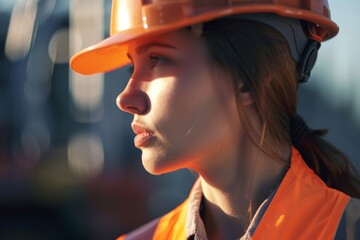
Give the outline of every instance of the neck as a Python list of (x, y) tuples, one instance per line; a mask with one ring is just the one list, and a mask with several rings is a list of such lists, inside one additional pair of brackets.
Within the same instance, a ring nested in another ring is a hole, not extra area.
[[(204, 171), (200, 172), (202, 188), (205, 199), (205, 209), (202, 217), (210, 240), (213, 237), (217, 239), (231, 239), (240, 238), (244, 234), (252, 219), (256, 211), (265, 199), (277, 188), (286, 172), (287, 168), (285, 164), (270, 158), (270, 157), (258, 149), (250, 148), (246, 152), (242, 151), (241, 155), (241, 159), (237, 158), (229, 158), (219, 161), (221, 163), (213, 168), (208, 168)], [(279, 151), (283, 153), (282, 159), (289, 159), (291, 148), (288, 146), (283, 146)]]

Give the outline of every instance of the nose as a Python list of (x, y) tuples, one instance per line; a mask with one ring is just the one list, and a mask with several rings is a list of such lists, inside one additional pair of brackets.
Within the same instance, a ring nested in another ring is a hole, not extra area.
[(125, 112), (132, 114), (143, 115), (147, 113), (149, 109), (149, 99), (146, 93), (140, 88), (135, 86), (129, 82), (127, 86), (124, 90), (124, 91), (119, 94), (116, 100), (117, 105), (119, 109)]

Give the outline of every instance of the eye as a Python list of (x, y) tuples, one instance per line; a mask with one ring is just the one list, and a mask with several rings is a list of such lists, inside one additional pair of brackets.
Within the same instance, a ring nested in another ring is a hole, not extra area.
[(170, 62), (170, 60), (168, 58), (154, 54), (150, 54), (149, 57), (151, 69), (155, 68), (156, 67)]

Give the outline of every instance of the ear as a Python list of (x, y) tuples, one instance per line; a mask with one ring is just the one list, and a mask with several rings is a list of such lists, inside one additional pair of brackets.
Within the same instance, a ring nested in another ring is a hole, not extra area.
[(249, 91), (245, 91), (247, 92), (240, 91), (239, 96), (241, 105), (246, 106), (248, 106), (254, 103), (253, 97), (252, 96)]
[[(245, 83), (241, 82), (238, 88), (239, 93), (240, 103), (244, 106), (248, 106), (254, 103), (254, 99), (249, 90), (244, 84)], [(266, 75), (263, 79), (263, 81), (264, 87), (268, 87), (270, 84), (272, 80), (272, 78), (271, 74), (266, 74)]]
[(245, 86), (243, 82), (241, 82), (238, 88), (238, 97), (239, 95), (240, 104), (243, 106), (248, 106), (254, 103), (254, 101), (253, 97), (250, 92)]

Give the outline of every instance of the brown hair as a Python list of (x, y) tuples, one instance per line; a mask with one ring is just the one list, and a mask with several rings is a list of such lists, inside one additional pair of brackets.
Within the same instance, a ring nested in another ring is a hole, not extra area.
[[(207, 46), (210, 58), (216, 65), (228, 71), (238, 86), (240, 78), (243, 82), (242, 91), (250, 91), (255, 101), (257, 110), (266, 129), (266, 133), (272, 140), (278, 143), (291, 143), (291, 120), (296, 117), (297, 89), (298, 82), (296, 62), (292, 58), (286, 40), (280, 33), (264, 24), (243, 20), (221, 19), (204, 24), (203, 37)], [(309, 167), (330, 187), (337, 189), (353, 197), (360, 198), (360, 178), (355, 168), (345, 155), (335, 147), (322, 138), (324, 131), (312, 130), (306, 132), (296, 146)], [(265, 152), (275, 159), (285, 162), (279, 158), (279, 154), (273, 151), (269, 143), (265, 142), (262, 146), (258, 145)], [(268, 84), (264, 84), (263, 80), (266, 75), (272, 76)], [(257, 135), (257, 139), (262, 138)]]

